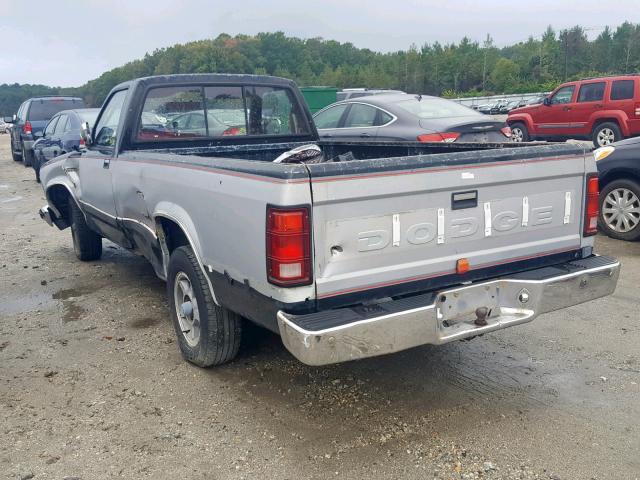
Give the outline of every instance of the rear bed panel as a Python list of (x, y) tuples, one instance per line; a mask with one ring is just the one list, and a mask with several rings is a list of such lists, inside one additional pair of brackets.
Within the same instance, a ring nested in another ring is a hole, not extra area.
[[(400, 171), (387, 170), (384, 165), (394, 159), (380, 159), (378, 169), (328, 177), (325, 170), (314, 172), (314, 166), (309, 167), (312, 176), (315, 255), (315, 274), (318, 299), (327, 298), (356, 291), (403, 283), (455, 273), (457, 259), (468, 258), (471, 270), (579, 249), (592, 241), (581, 238), (585, 167), (584, 151), (568, 146), (557, 146), (552, 149), (538, 147), (530, 154), (531, 149), (517, 149), (519, 156), (531, 156), (526, 160), (515, 158), (510, 150), (475, 153), (477, 157), (485, 157), (485, 162), (475, 161), (458, 164), (456, 157), (470, 154), (435, 155), (413, 158), (423, 167)], [(477, 206), (453, 210), (452, 193), (470, 192), (465, 198), (477, 196)], [(375, 164), (375, 161), (349, 163)]]

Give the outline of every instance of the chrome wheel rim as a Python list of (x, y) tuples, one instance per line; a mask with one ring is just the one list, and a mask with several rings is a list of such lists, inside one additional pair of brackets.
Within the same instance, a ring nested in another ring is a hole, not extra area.
[(174, 299), (175, 307), (180, 329), (184, 338), (189, 346), (193, 347), (198, 344), (200, 336), (200, 319), (198, 306), (192, 284), (188, 276), (184, 272), (180, 272), (175, 276), (174, 287)]
[(523, 132), (520, 128), (516, 127), (511, 129), (512, 133), (512, 141), (517, 142), (522, 142), (523, 140)]
[(608, 193), (603, 202), (602, 209), (602, 216), (607, 227), (616, 232), (621, 233), (627, 233), (636, 228), (640, 222), (640, 200), (634, 192), (625, 188), (617, 188)]
[(608, 128), (603, 128), (598, 132), (597, 137), (598, 144), (601, 146), (605, 146), (615, 142), (615, 133), (612, 129)]

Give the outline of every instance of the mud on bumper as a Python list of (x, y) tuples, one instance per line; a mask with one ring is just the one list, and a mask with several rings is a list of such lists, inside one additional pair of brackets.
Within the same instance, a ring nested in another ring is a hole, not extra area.
[(297, 316), (280, 311), (277, 316), (279, 329), (284, 345), (299, 360), (309, 365), (324, 365), (391, 353), (426, 344), (442, 344), (475, 336), (531, 321), (541, 314), (579, 304), (611, 294), (616, 288), (620, 266), (618, 261), (610, 257), (594, 256), (588, 258), (517, 274), (508, 277), (463, 286), (435, 293), (428, 293), (363, 307), (345, 308)]

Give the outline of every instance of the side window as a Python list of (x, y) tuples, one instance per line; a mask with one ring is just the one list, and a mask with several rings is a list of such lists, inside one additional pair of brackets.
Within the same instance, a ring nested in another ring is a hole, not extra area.
[(206, 136), (206, 129), (195, 130), (180, 128), (182, 124), (186, 127), (190, 116), (184, 114), (192, 113), (204, 116), (204, 107), (202, 99), (202, 88), (197, 86), (182, 86), (178, 87), (163, 87), (150, 89), (146, 97), (141, 115), (137, 139), (149, 141), (169, 140), (182, 137), (189, 138)]
[(580, 103), (586, 102), (601, 101), (603, 100), (605, 87), (605, 82), (600, 82), (596, 83), (583, 84), (580, 88), (577, 101)]
[(247, 119), (247, 130), (249, 135), (279, 135), (304, 134), (308, 133), (307, 125), (297, 102), (289, 89), (285, 88), (262, 86), (250, 86), (244, 88)]
[(563, 104), (570, 103), (576, 86), (572, 85), (565, 87), (561, 88), (555, 93), (551, 99), (551, 104)]
[(393, 117), (387, 113), (381, 110), (378, 110), (378, 118), (376, 122), (376, 126), (380, 126), (385, 125), (393, 120)]
[(18, 113), (18, 118), (22, 121), (26, 121), (27, 111), (29, 107), (30, 103), (31, 102), (27, 102), (23, 104)]
[(114, 147), (116, 143), (116, 134), (119, 121), (127, 92), (127, 90), (122, 90), (113, 94), (104, 108), (96, 125), (95, 130), (94, 145), (101, 147)]
[(374, 126), (377, 112), (376, 108), (369, 105), (359, 104), (352, 104), (345, 121), (344, 126), (346, 128), (353, 128), (370, 127)]
[(51, 137), (55, 130), (56, 126), (56, 125), (60, 117), (56, 116), (48, 123), (44, 131), (44, 136)]
[(60, 115), (59, 119), (55, 128), (55, 136), (59, 136), (63, 134), (66, 130), (66, 129), (68, 122), (68, 116), (66, 115)]
[(329, 108), (317, 114), (314, 118), (314, 122), (319, 130), (320, 129), (337, 128), (341, 117), (348, 106), (348, 104), (341, 104)]
[[(246, 123), (245, 107), (242, 90), (241, 86), (213, 86), (205, 88), (205, 100), (207, 112), (207, 122), (209, 130), (209, 136), (226, 136), (247, 135)], [(204, 115), (200, 118), (204, 121)]]
[(613, 81), (610, 96), (610, 100), (626, 100), (634, 98), (634, 80), (616, 80), (618, 81)]

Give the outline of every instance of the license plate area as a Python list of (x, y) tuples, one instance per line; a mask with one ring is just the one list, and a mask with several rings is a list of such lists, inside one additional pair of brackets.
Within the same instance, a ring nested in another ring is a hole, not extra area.
[(441, 326), (445, 328), (461, 323), (465, 323), (470, 325), (483, 326), (481, 322), (476, 322), (479, 317), (489, 322), (492, 317), (499, 316), (500, 312), (499, 303), (499, 290), (497, 282), (492, 284), (480, 285), (473, 287), (467, 287), (462, 289), (443, 292), (438, 295), (436, 301), (436, 309), (438, 321)]

